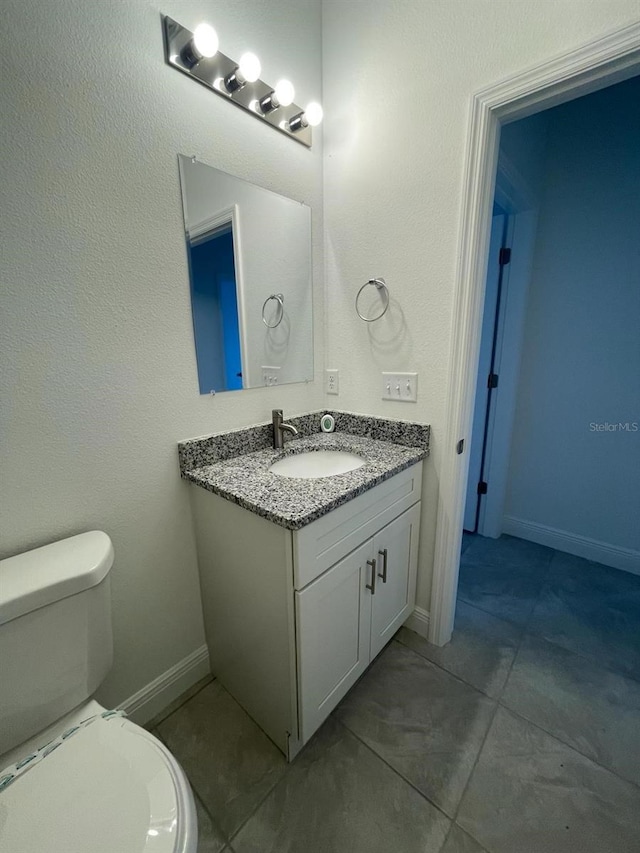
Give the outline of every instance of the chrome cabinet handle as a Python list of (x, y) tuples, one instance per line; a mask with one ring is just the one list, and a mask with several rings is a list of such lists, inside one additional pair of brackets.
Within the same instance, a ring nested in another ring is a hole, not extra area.
[(383, 558), (383, 566), (382, 573), (377, 574), (382, 580), (383, 584), (387, 582), (387, 548), (378, 551), (379, 555)]
[(374, 559), (372, 560), (367, 560), (367, 565), (371, 567), (372, 570), (371, 575), (371, 584), (365, 584), (367, 589), (371, 590), (373, 596), (375, 594), (376, 580), (376, 560)]

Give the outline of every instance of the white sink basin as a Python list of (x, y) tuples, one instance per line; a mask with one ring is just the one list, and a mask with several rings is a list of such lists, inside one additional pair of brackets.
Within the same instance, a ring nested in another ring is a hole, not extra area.
[(269, 470), (273, 473), (283, 477), (296, 478), (311, 478), (326, 477), (345, 473), (358, 469), (366, 463), (362, 457), (348, 451), (332, 450), (321, 450), (295, 454), (282, 458), (271, 465)]

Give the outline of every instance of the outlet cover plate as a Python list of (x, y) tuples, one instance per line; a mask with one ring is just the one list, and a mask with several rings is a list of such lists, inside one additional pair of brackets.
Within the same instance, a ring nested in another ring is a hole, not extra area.
[(418, 375), (416, 372), (382, 372), (382, 399), (413, 403), (417, 402), (417, 397)]
[(336, 369), (327, 369), (325, 372), (325, 392), (330, 395), (339, 395), (339, 371)]

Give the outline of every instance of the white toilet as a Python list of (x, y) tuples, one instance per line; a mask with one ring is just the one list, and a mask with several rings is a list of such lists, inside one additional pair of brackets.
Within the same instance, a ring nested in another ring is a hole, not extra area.
[(195, 807), (188, 780), (174, 757), (156, 738), (117, 712), (108, 711), (90, 698), (104, 679), (112, 664), (112, 638), (109, 573), (114, 557), (111, 539), (103, 532), (93, 531), (0, 561), (0, 850), (24, 853), (196, 853), (197, 829)]

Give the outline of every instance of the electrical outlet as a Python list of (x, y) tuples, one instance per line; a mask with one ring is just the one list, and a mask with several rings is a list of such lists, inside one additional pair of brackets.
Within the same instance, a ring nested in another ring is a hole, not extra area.
[(336, 369), (327, 369), (325, 372), (325, 393), (332, 395), (339, 395), (339, 371)]
[(263, 381), (263, 385), (268, 386), (274, 386), (279, 384), (280, 366), (262, 366), (261, 368)]
[(414, 372), (394, 373), (382, 372), (382, 400), (392, 400), (404, 402), (417, 402), (417, 396), (418, 374)]

